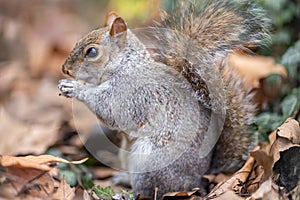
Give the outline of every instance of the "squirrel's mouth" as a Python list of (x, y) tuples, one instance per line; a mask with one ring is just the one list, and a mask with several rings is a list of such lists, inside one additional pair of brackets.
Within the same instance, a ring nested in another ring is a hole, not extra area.
[(70, 70), (65, 70), (67, 71), (63, 71), (63, 73), (72, 77), (72, 74), (68, 71)]

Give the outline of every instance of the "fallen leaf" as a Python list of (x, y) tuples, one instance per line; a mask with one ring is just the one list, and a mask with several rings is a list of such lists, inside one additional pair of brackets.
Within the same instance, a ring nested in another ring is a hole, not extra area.
[[(249, 157), (244, 166), (229, 178), (215, 186), (213, 190), (209, 194), (206, 198), (215, 198), (220, 197), (227, 192), (232, 190), (239, 194), (250, 194), (254, 192), (258, 189), (262, 187), (266, 187), (265, 185), (263, 186), (265, 180), (269, 180), (273, 174), (273, 167), (277, 160), (279, 160), (281, 156), (283, 151), (292, 147), (298, 147), (299, 145), (294, 143), (299, 143), (299, 134), (300, 134), (298, 122), (290, 118), (279, 127), (270, 136), (270, 140), (272, 143), (268, 145), (264, 144), (261, 149), (259, 146), (250, 153), (251, 157)], [(296, 173), (299, 167), (297, 166), (298, 160), (298, 156), (293, 156), (294, 159), (290, 159), (291, 165), (284, 165)], [(293, 183), (298, 181), (298, 179), (294, 179)], [(296, 168), (296, 172), (295, 168), (291, 168), (293, 164)], [(290, 189), (294, 188), (296, 184), (292, 184), (294, 185)], [(279, 191), (271, 191), (275, 193)], [(282, 163), (289, 163), (286, 161)], [(286, 170), (286, 172), (293, 173)], [(291, 161), (295, 159), (295, 162)], [(295, 154), (288, 154), (293, 155)]]
[(300, 130), (299, 123), (295, 120), (293, 118), (289, 118), (278, 128), (276, 133), (278, 137), (280, 137), (288, 139), (291, 143), (296, 144), (300, 144)]
[(13, 167), (27, 168), (31, 168), (46, 171), (48, 171), (52, 169), (51, 165), (58, 163), (76, 164), (80, 164), (86, 161), (89, 158), (85, 158), (81, 160), (77, 161), (67, 161), (67, 160), (49, 155), (32, 156), (18, 157), (4, 155), (0, 156), (0, 164), (4, 167), (10, 167), (15, 166)]
[(232, 187), (232, 189), (236, 192), (240, 193), (243, 187), (243, 185), (246, 181), (248, 179), (249, 175), (251, 172), (253, 168), (255, 161), (252, 157), (249, 157), (249, 158), (240, 170), (239, 170), (231, 177), (237, 179), (233, 182)]
[(268, 180), (263, 183), (262, 184), (256, 192), (251, 195), (250, 200), (258, 200), (263, 199), (269, 200), (267, 199), (274, 200), (286, 200), (288, 199), (287, 195), (283, 194), (280, 193), (280, 190), (278, 186), (277, 186), (273, 183), (271, 178), (268, 179)]
[(112, 188), (114, 192), (119, 193), (123, 190), (121, 189), (124, 189), (124, 187), (117, 185), (114, 184), (111, 179), (106, 179), (104, 180), (95, 180), (93, 181), (94, 185), (98, 185), (102, 187), (110, 187)]
[[(252, 171), (247, 180), (245, 186), (245, 190), (244, 192), (251, 194), (255, 192), (265, 180), (267, 180), (273, 173), (272, 167), (273, 163), (273, 158), (269, 155), (270, 147), (271, 149), (271, 144), (266, 142), (260, 144), (259, 149), (258, 147), (251, 151), (250, 154), (255, 160), (255, 162)], [(276, 137), (274, 137), (274, 140), (270, 139), (270, 141), (275, 141)]]
[(277, 138), (277, 130), (275, 130), (269, 135), (268, 139), (269, 137), (269, 144), (267, 145), (265, 145), (266, 152), (270, 153), (272, 145), (273, 145)]
[(260, 182), (262, 182), (268, 179), (272, 174), (273, 158), (266, 153), (265, 151), (261, 150), (254, 150), (250, 152), (250, 155), (255, 159), (258, 164), (258, 165), (262, 166), (263, 170), (263, 175), (259, 181)]
[(180, 192), (170, 192), (163, 195), (164, 199), (166, 197), (190, 197), (198, 191), (192, 191), (188, 192), (186, 191), (182, 191)]
[(71, 188), (69, 184), (68, 185), (64, 177), (63, 178), (61, 181), (59, 186), (56, 191), (51, 197), (51, 199), (56, 200), (62, 200), (60, 199), (67, 200), (72, 200), (75, 196), (75, 188)]
[(235, 67), (239, 73), (241, 75), (246, 79), (247, 85), (251, 88), (259, 88), (260, 86), (260, 79), (265, 78), (269, 75), (272, 74), (278, 74), (285, 78), (287, 77), (287, 72), (283, 66), (279, 64), (276, 64), (274, 58), (261, 56), (253, 56), (238, 54), (230, 54), (228, 58), (228, 66)]
[[(270, 57), (258, 56), (252, 56), (235, 53), (231, 53), (233, 54), (229, 54), (227, 62), (228, 69), (235, 68), (238, 73), (243, 77), (245, 90), (249, 90), (254, 91), (253, 103), (257, 104), (258, 108), (265, 108), (268, 102), (277, 99), (279, 100), (281, 88), (283, 84), (283, 80), (287, 77), (287, 72), (285, 68), (281, 64), (276, 64), (274, 58)], [(267, 78), (271, 75), (275, 75), (280, 75), (281, 78), (276, 79), (276, 82), (273, 82), (271, 85)]]
[(92, 189), (92, 192), (98, 197), (101, 199), (112, 199), (112, 197), (116, 194), (111, 187), (102, 187), (98, 185), (96, 187), (95, 185)]
[(2, 155), (0, 158), (0, 165), (2, 169), (0, 172), (1, 177), (5, 180), (4, 184), (0, 184), (0, 189), (7, 192), (4, 195), (8, 197), (12, 197), (15, 199), (32, 199), (36, 198), (49, 199), (73, 199), (74, 189), (71, 189), (69, 185), (67, 185), (64, 178), (57, 189), (57, 181), (53, 178), (51, 173), (54, 169), (52, 166), (57, 163), (80, 164), (87, 160), (86, 158), (79, 161), (68, 161), (64, 159), (48, 155), (18, 157)]
[(256, 163), (255, 164), (251, 173), (246, 183), (245, 182), (245, 187), (243, 193), (251, 194), (255, 192), (260, 186), (265, 176), (264, 175), (264, 168)]
[(277, 128), (276, 135), (276, 139), (272, 145), (270, 151), (270, 155), (273, 156), (273, 164), (277, 162), (280, 158), (280, 152), (284, 151), (294, 146), (298, 146), (300, 143), (300, 139), (299, 141), (300, 135), (300, 130), (299, 123), (295, 120), (291, 118), (288, 118), (281, 126)]
[(191, 190), (193, 191), (183, 191), (175, 192), (171, 192), (164, 194), (162, 199), (164, 200), (175, 199), (173, 200), (180, 199), (184, 199), (197, 200), (201, 200), (205, 198), (201, 197), (200, 188), (195, 188), (193, 189)]
[[(235, 193), (232, 191), (230, 190), (225, 192), (219, 196), (215, 198), (210, 198), (208, 199), (223, 200), (229, 200), (227, 199), (234, 200), (243, 200), (245, 199), (239, 196)], [(204, 200), (206, 199), (205, 197)]]
[(7, 191), (3, 195), (8, 198), (19, 199), (32, 199), (35, 197), (45, 198), (55, 190), (55, 181), (50, 174), (46, 171), (41, 170), (37, 169), (27, 168), (23, 168), (12, 166), (4, 169), (0, 174), (5, 180), (4, 183), (0, 185), (0, 191)]
[(207, 198), (215, 198), (220, 196), (226, 192), (232, 190), (232, 188), (235, 192), (239, 192), (242, 190), (243, 184), (244, 183), (245, 183), (251, 171), (254, 164), (255, 160), (253, 157), (249, 157), (248, 159), (242, 168), (239, 170), (228, 179), (220, 183), (216, 186), (213, 189), (207, 196)]

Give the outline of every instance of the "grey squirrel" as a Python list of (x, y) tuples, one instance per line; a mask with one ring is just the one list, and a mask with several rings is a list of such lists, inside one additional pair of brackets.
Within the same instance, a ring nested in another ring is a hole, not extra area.
[(244, 162), (252, 143), (252, 139), (248, 132), (248, 127), (254, 119), (255, 107), (251, 101), (253, 95), (243, 87), (243, 81), (234, 70), (225, 67), (226, 55), (234, 49), (245, 49), (250, 46), (256, 46), (267, 36), (268, 20), (261, 9), (249, 1), (214, 0), (204, 1), (178, 1), (170, 15), (162, 11), (162, 21), (144, 31), (146, 40), (140, 39), (128, 28), (126, 22), (114, 12), (108, 14), (104, 27), (92, 31), (79, 40), (72, 52), (63, 65), (62, 71), (72, 78), (60, 80), (58, 87), (64, 96), (78, 99), (83, 102), (95, 113), (99, 119), (112, 129), (121, 131), (125, 133), (129, 152), (126, 158), (132, 187), (135, 192), (152, 197), (157, 186), (159, 198), (166, 192), (188, 190), (199, 186), (200, 179), (207, 172), (215, 173), (220, 172), (232, 172), (240, 167)]

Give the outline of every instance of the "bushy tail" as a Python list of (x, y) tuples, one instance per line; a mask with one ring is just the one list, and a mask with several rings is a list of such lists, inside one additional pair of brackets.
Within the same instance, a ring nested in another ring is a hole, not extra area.
[(248, 47), (260, 45), (262, 41), (268, 38), (269, 21), (265, 16), (263, 10), (259, 8), (254, 4), (249, 1), (241, 0), (203, 0), (186, 1), (182, 0), (177, 2), (177, 4), (169, 14), (167, 12), (163, 13), (162, 22), (158, 23), (152, 30), (156, 33), (153, 34), (158, 44), (154, 52), (158, 51), (158, 54), (153, 53), (153, 57), (157, 60), (175, 68), (183, 74), (191, 84), (200, 103), (205, 107), (216, 113), (221, 113), (225, 110), (225, 122), (222, 133), (216, 146), (214, 156), (212, 163), (212, 171), (216, 172), (223, 171), (227, 172), (235, 170), (241, 165), (249, 149), (248, 148), (251, 142), (247, 128), (254, 118), (255, 106), (250, 102), (252, 95), (247, 93), (243, 86), (243, 82), (239, 76), (232, 70), (225, 69), (222, 59), (226, 57), (227, 53), (237, 48), (245, 49)]
[[(163, 20), (158, 27), (170, 29), (187, 36), (192, 40), (196, 40), (199, 46), (212, 54), (221, 53), (225, 53), (236, 47), (255, 46), (268, 37), (269, 19), (265, 17), (265, 12), (250, 0), (183, 0), (178, 2), (169, 14), (165, 12), (162, 16)], [(188, 47), (187, 43), (184, 47)]]
[[(211, 108), (220, 104), (212, 99), (218, 99), (219, 95), (216, 94), (220, 88), (213, 89), (220, 82), (219, 77), (214, 77), (217, 71), (222, 71), (222, 64), (215, 67), (217, 62), (228, 54), (227, 53), (235, 49), (247, 49), (246, 47), (256, 46), (262, 44), (262, 40), (268, 40), (269, 19), (265, 17), (264, 11), (249, 0), (178, 0), (174, 7), (169, 13), (165, 12), (162, 13), (162, 21), (157, 24), (151, 31), (151, 33), (157, 43), (154, 48), (158, 53), (152, 56), (157, 60), (174, 67), (186, 77), (193, 87), (196, 92), (200, 102), (205, 106)], [(150, 39), (152, 43), (155, 40)], [(209, 88), (209, 85), (214, 86)]]

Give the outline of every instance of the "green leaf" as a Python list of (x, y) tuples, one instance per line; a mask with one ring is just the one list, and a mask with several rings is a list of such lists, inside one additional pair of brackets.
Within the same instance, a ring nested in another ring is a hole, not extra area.
[(123, 189), (121, 189), (121, 193), (128, 195), (130, 199), (133, 199), (135, 196), (134, 192)]
[(295, 44), (286, 51), (282, 57), (281, 62), (282, 64), (286, 66), (288, 71), (291, 76), (295, 76), (297, 73), (297, 69), (298, 65), (300, 62), (300, 40), (298, 40)]
[(298, 40), (295, 44), (286, 51), (282, 57), (282, 61), (281, 63), (285, 65), (294, 65), (299, 63), (300, 61), (300, 40)]
[(291, 33), (289, 29), (281, 29), (276, 32), (272, 34), (271, 33), (272, 40), (274, 44), (288, 44), (290, 43), (292, 38), (291, 37)]
[(298, 104), (298, 99), (296, 95), (292, 94), (288, 96), (282, 101), (281, 106), (284, 119), (285, 118), (291, 117), (291, 116), (296, 109)]
[(275, 113), (263, 112), (265, 113), (262, 113), (257, 116), (255, 124), (256, 124), (258, 128), (258, 132), (262, 134), (268, 134), (271, 132), (280, 125), (283, 121), (282, 117), (279, 114)]
[(63, 157), (63, 155), (61, 151), (59, 149), (53, 147), (51, 148), (50, 148), (46, 151), (46, 155), (47, 154), (58, 157)]
[(67, 183), (71, 186), (76, 186), (77, 182), (77, 177), (75, 172), (68, 170), (60, 170), (59, 173), (59, 177), (61, 180), (63, 176), (64, 176)]
[(92, 189), (99, 198), (109, 199), (113, 199), (112, 198), (115, 194), (115, 193), (111, 187), (102, 187), (98, 185), (99, 186), (94, 186)]
[(82, 187), (87, 190), (92, 189), (90, 188), (94, 187), (94, 184), (92, 180), (92, 174), (90, 173), (85, 173), (81, 175), (81, 179)]

